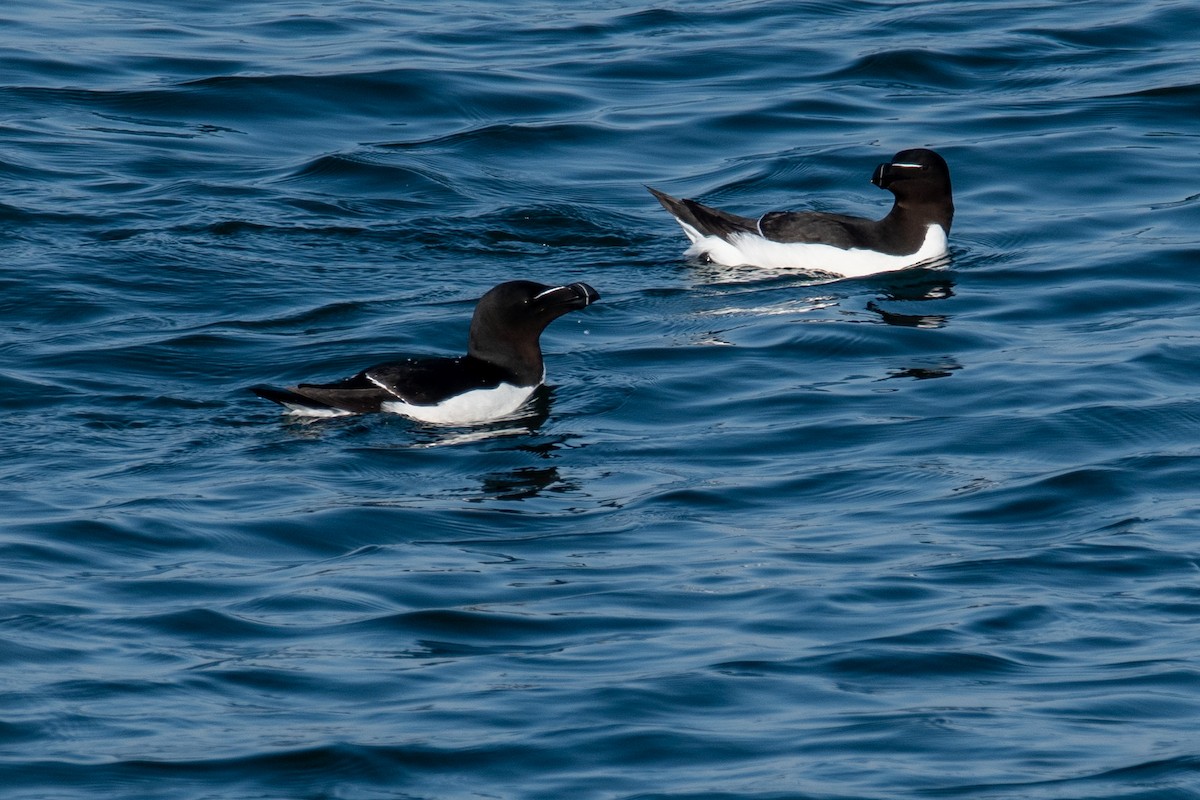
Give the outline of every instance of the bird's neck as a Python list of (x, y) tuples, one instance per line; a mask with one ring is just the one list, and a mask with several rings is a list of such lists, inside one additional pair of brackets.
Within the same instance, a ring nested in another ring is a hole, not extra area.
[(923, 233), (929, 225), (939, 225), (949, 235), (954, 211), (952, 204), (913, 203), (897, 198), (890, 212), (882, 221), (883, 225), (896, 231), (919, 230)]
[(535, 385), (541, 382), (544, 376), (544, 364), (541, 352), (537, 342), (514, 345), (508, 341), (503, 347), (491, 346), (482, 343), (473, 335), (468, 350), (469, 355), (511, 373), (517, 385), (526, 386)]

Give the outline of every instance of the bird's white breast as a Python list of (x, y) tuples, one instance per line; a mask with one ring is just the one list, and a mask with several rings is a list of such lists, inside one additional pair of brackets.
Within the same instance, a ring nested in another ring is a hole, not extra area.
[(533, 386), (518, 386), (507, 383), (501, 383), (494, 388), (472, 390), (449, 398), (436, 405), (415, 405), (400, 400), (383, 402), (380, 409), (386, 412), (397, 413), (420, 421), (438, 424), (474, 424), (491, 421), (511, 415), (527, 402), (537, 387)]

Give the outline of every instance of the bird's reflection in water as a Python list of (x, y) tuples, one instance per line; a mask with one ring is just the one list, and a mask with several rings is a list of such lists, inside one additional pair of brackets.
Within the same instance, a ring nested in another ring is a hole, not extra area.
[(538, 432), (550, 416), (555, 391), (553, 387), (542, 385), (525, 407), (511, 418), (469, 428), (460, 427), (447, 429), (436, 426), (421, 426), (417, 431), (417, 440), (412, 446), (425, 448), (494, 443), (486, 452), (496, 454), (508, 453), (524, 463), (509, 469), (496, 470), (473, 477), (479, 482), (478, 490), (467, 490), (465, 500), (472, 503), (495, 501), (517, 502), (536, 498), (548, 492), (567, 492), (579, 487), (565, 480), (555, 465), (529, 465), (530, 457), (542, 462), (554, 458), (556, 452), (568, 444), (571, 434), (546, 435)]
[(470, 502), (483, 502), (487, 500), (508, 501), (512, 502), (533, 499), (548, 491), (568, 491), (571, 487), (564, 483), (557, 467), (521, 467), (505, 472), (490, 473), (481, 477), (481, 497), (471, 498)]
[(927, 328), (940, 328), (945, 326), (950, 318), (946, 315), (936, 314), (905, 314), (887, 310), (878, 305), (875, 301), (871, 301), (866, 304), (866, 309), (878, 315), (882, 321), (887, 324), (902, 327)]
[(948, 377), (955, 371), (962, 369), (962, 366), (947, 357), (941, 365), (918, 366), (896, 369), (880, 380), (905, 379), (924, 380)]
[(955, 294), (953, 277), (944, 273), (936, 273), (922, 270), (912, 275), (895, 277), (880, 288), (880, 296), (866, 304), (866, 309), (877, 315), (884, 323), (901, 327), (928, 328), (941, 328), (948, 324), (951, 317), (946, 314), (921, 314), (905, 313), (883, 307), (878, 301), (908, 303), (950, 299)]
[[(885, 285), (880, 287), (879, 297), (866, 303), (866, 310), (874, 314), (885, 324), (904, 328), (938, 329), (946, 327), (952, 318), (949, 314), (913, 313), (886, 308), (881, 303), (902, 303), (906, 304), (950, 299), (955, 295), (953, 276), (943, 272), (930, 272), (921, 270), (905, 275), (897, 275)], [(899, 379), (926, 380), (948, 377), (954, 372), (962, 369), (962, 364), (949, 355), (922, 359), (923, 363), (893, 369), (879, 381)]]

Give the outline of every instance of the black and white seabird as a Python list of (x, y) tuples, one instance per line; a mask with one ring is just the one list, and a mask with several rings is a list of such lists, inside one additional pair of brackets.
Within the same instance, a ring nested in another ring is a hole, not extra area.
[(689, 199), (678, 199), (647, 187), (681, 226), (692, 243), (685, 255), (703, 256), (720, 265), (820, 271), (844, 277), (856, 277), (914, 266), (945, 256), (954, 211), (949, 170), (944, 158), (929, 149), (912, 149), (900, 151), (888, 162), (877, 166), (871, 183), (895, 194), (894, 206), (881, 221), (824, 212), (773, 211), (754, 219), (711, 208)]
[(287, 389), (261, 385), (250, 388), (256, 395), (280, 404), (294, 414), (323, 417), (372, 412), (392, 412), (425, 422), (448, 424), (474, 424), (510, 416), (526, 403), (546, 377), (539, 339), (546, 326), (562, 315), (586, 307), (600, 298), (595, 289), (584, 283), (553, 287), (529, 281), (513, 281), (496, 285), (478, 301), (471, 323), (466, 356), (415, 358), (381, 363), (348, 378), (329, 384), (302, 384)]

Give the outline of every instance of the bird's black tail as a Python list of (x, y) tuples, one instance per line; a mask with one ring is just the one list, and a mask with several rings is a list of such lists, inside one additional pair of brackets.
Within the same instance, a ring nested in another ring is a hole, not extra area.
[(265, 385), (257, 385), (249, 388), (251, 392), (264, 399), (272, 401), (294, 410), (307, 410), (319, 412), (326, 412), (339, 411), (336, 407), (305, 396), (291, 390)]
[(733, 233), (757, 233), (756, 220), (740, 216), (706, 206), (693, 200), (675, 198), (651, 187), (646, 187), (671, 215), (681, 223), (689, 226), (702, 235), (711, 235), (726, 239)]

